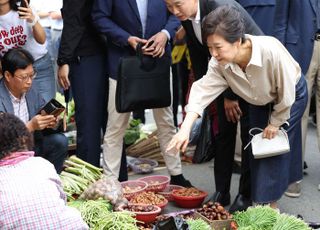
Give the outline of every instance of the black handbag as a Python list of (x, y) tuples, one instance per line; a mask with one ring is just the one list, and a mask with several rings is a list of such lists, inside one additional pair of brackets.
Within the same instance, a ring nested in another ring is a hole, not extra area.
[(171, 61), (170, 57), (164, 56), (160, 58), (152, 58), (151, 56), (143, 55), (141, 50), (142, 45), (139, 43), (137, 47), (137, 55), (135, 56), (124, 57), (120, 59), (120, 63), (118, 69), (118, 71), (115, 103), (117, 112), (121, 113), (144, 109), (161, 108), (170, 106), (171, 102), (170, 79), (170, 71)]

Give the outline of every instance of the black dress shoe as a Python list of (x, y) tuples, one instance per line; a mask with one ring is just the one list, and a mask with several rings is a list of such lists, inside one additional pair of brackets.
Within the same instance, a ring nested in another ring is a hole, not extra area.
[(252, 203), (251, 199), (248, 198), (240, 194), (239, 193), (231, 206), (229, 210), (230, 213), (233, 213), (237, 211), (242, 211), (246, 210), (249, 206), (252, 206)]
[(212, 202), (217, 202), (221, 204), (222, 206), (226, 206), (230, 204), (230, 193), (222, 193), (218, 191), (216, 191), (212, 196), (210, 199)]
[(175, 176), (171, 176), (170, 184), (175, 185), (177, 185), (185, 187), (193, 187), (189, 180), (185, 179), (183, 175), (181, 174)]

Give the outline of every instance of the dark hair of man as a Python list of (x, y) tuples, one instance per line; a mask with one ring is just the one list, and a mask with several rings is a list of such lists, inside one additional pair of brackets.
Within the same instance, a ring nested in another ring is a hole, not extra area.
[(12, 74), (14, 74), (16, 70), (20, 69), (24, 69), (31, 64), (31, 66), (34, 62), (34, 58), (33, 57), (28, 51), (21, 48), (14, 48), (9, 50), (8, 50), (3, 57), (1, 61), (2, 67), (2, 72), (3, 76), (6, 70), (7, 71)]
[(217, 8), (213, 11), (208, 14), (204, 19), (202, 23), (202, 29), (203, 27), (205, 42), (208, 36), (215, 34), (222, 36), (224, 39), (230, 43), (234, 43), (240, 38), (242, 38), (242, 42), (244, 42), (244, 33), (245, 29), (244, 20), (240, 12), (235, 8), (229, 5), (224, 5)]
[(6, 113), (0, 113), (0, 159), (1, 159), (14, 152), (25, 151), (31, 150), (33, 147), (33, 138), (31, 134), (28, 130), (25, 124), (17, 117), (12, 114)]

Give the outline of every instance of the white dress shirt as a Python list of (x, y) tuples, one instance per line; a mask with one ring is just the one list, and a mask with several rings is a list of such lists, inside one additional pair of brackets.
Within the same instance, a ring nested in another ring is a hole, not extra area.
[(189, 18), (189, 20), (191, 20), (194, 31), (195, 34), (198, 40), (201, 44), (203, 44), (202, 39), (201, 22), (200, 13), (200, 9), (199, 0), (198, 2), (197, 13), (195, 18)]

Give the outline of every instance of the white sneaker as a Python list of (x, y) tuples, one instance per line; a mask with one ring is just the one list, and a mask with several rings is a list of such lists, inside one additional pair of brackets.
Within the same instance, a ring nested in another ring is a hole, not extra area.
[(320, 191), (320, 183), (318, 186), (318, 190)]
[(301, 185), (300, 180), (299, 182), (295, 182), (289, 185), (288, 188), (284, 194), (287, 196), (292, 198), (296, 198), (300, 197), (301, 193)]

